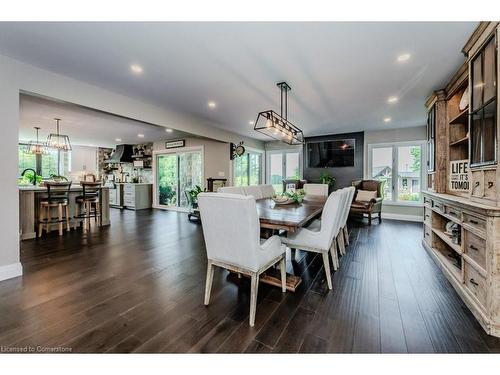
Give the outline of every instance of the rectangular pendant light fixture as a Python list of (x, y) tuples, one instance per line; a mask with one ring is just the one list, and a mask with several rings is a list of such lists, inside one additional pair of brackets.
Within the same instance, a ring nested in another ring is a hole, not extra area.
[(57, 129), (56, 133), (52, 133), (48, 136), (47, 143), (48, 146), (54, 148), (59, 149), (63, 151), (69, 151), (72, 149), (69, 137), (68, 135), (60, 134), (59, 129), (60, 126), (59, 123), (62, 120), (58, 118), (55, 118), (56, 124), (56, 129)]
[(299, 145), (304, 143), (304, 138), (302, 130), (287, 120), (287, 92), (291, 90), (291, 87), (285, 82), (281, 82), (276, 85), (280, 88), (281, 96), (281, 115), (271, 110), (264, 111), (259, 113), (256, 121), (253, 129), (279, 141), (292, 145)]

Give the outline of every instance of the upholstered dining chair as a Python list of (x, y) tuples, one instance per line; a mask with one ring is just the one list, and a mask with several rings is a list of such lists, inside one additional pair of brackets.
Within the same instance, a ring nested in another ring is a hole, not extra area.
[(252, 196), (256, 199), (262, 199), (263, 197), (262, 191), (259, 185), (251, 185), (249, 186), (245, 186), (244, 189), (245, 191), (245, 195)]
[(217, 191), (218, 193), (233, 194), (246, 195), (244, 187), (227, 186), (225, 187), (220, 187)]
[(328, 196), (328, 191), (329, 185), (327, 184), (321, 184), (307, 183), (302, 186), (306, 195), (310, 195), (323, 196), (325, 197)]
[(355, 192), (355, 188), (352, 186), (344, 188), (345, 194), (346, 194), (346, 198), (344, 202), (344, 206), (342, 212), (342, 217), (340, 221), (340, 231), (337, 237), (339, 251), (341, 255), (345, 255), (346, 251), (346, 246), (350, 245), (349, 244), (349, 237), (347, 225), (347, 221), (354, 196)]
[(340, 222), (345, 196), (344, 191), (337, 191), (330, 194), (323, 209), (320, 228), (301, 228), (296, 232), (288, 237), (281, 237), (281, 241), (288, 247), (292, 249), (299, 249), (322, 254), (328, 288), (332, 290), (332, 285), (329, 261), (329, 254), (331, 254), (335, 270), (338, 265), (337, 250), (335, 246), (335, 237), (339, 230), (340, 226)]
[(286, 248), (282, 245), (279, 236), (273, 236), (261, 243), (260, 236), (260, 226), (258, 214), (254, 197), (220, 193), (199, 193), (198, 201), (202, 222), (208, 261), (206, 278), (205, 305), (209, 305), (214, 269), (214, 265), (235, 272), (250, 276), (251, 280), (250, 310), (249, 321), (250, 326), (254, 326), (255, 319), (259, 277), (261, 273), (277, 263), (279, 263), (281, 274), (282, 291), (286, 293), (286, 277), (285, 258)]
[(260, 185), (260, 187), (263, 199), (264, 198), (271, 198), (275, 193), (273, 186), (269, 184), (263, 184), (265, 185)]

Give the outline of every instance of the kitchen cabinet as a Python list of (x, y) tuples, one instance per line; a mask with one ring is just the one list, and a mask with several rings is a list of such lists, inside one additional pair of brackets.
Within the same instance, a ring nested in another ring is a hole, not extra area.
[(152, 184), (142, 183), (124, 183), (123, 186), (123, 208), (138, 210), (150, 208), (152, 207)]

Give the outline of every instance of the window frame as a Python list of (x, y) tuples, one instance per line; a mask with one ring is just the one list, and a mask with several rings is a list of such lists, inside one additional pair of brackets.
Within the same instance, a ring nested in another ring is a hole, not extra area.
[(303, 149), (282, 149), (280, 150), (272, 150), (266, 151), (266, 171), (265, 180), (267, 184), (271, 184), (270, 167), (270, 163), (271, 155), (276, 154), (282, 154), (282, 175), (283, 179), (286, 179), (286, 155), (291, 153), (298, 154), (299, 174), (299, 179), (303, 179)]
[[(266, 154), (264, 150), (262, 150), (246, 146), (245, 147), (245, 153), (243, 156), (248, 158), (248, 164), (247, 173), (248, 181), (250, 184), (250, 154), (260, 154), (260, 169), (259, 184), (263, 184), (265, 180), (265, 168), (266, 170), (265, 154)], [(235, 164), (236, 158), (231, 161), (231, 166), (230, 170), (231, 176), (231, 185), (235, 186), (234, 185), (235, 175)], [(244, 186), (251, 186), (249, 185), (241, 185)]]
[(427, 186), (426, 170), (425, 166), (427, 165), (427, 148), (426, 150), (427, 140), (418, 140), (416, 141), (393, 142), (389, 143), (378, 143), (368, 144), (368, 151), (367, 166), (365, 175), (365, 179), (372, 179), (373, 172), (372, 157), (373, 149), (378, 148), (392, 148), (392, 176), (391, 181), (392, 200), (384, 200), (384, 205), (420, 207), (424, 206), (423, 205), (422, 193), (419, 201), (400, 201), (398, 198), (398, 174), (399, 172), (398, 147), (417, 146), (421, 146), (420, 177), (420, 191), (421, 193), (426, 190)]

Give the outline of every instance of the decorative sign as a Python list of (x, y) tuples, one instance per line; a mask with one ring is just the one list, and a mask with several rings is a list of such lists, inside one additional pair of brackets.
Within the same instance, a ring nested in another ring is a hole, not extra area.
[(245, 152), (245, 148), (243, 145), (244, 142), (242, 141), (237, 145), (233, 144), (235, 143), (230, 143), (230, 160), (232, 160), (236, 158), (237, 157), (241, 157)]
[(457, 191), (468, 192), (470, 187), (469, 170), (469, 160), (457, 160), (450, 162), (450, 183), (449, 187), (451, 191)]
[(185, 145), (185, 140), (178, 140), (174, 141), (169, 141), (165, 143), (165, 148), (168, 149), (184, 147)]

